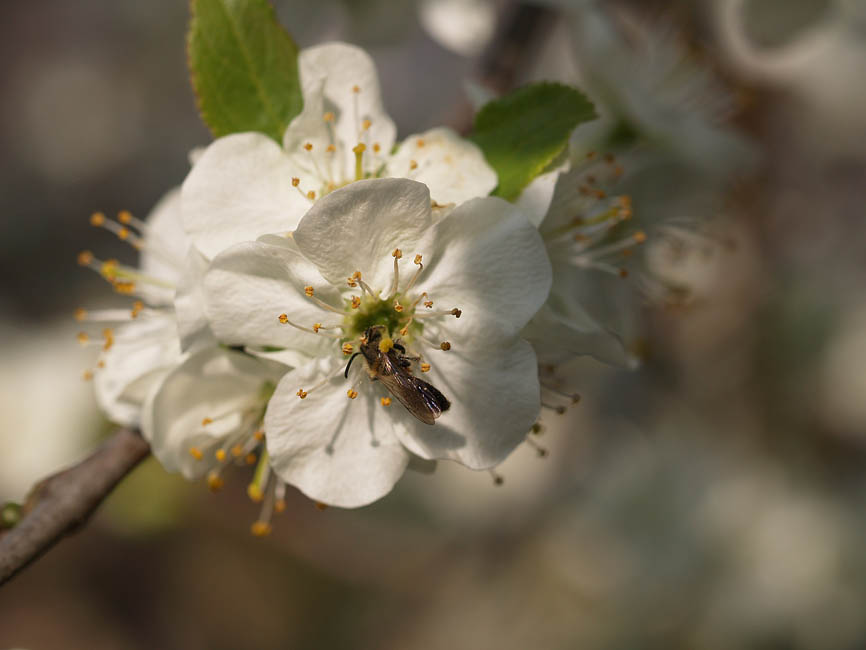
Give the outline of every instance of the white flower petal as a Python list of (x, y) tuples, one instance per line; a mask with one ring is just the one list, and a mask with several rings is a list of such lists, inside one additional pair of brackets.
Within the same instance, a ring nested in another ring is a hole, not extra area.
[(94, 386), (97, 402), (110, 421), (126, 426), (136, 426), (139, 422), (142, 405), (151, 386), (160, 380), (166, 370), (180, 362), (182, 358), (175, 319), (170, 315), (156, 314), (132, 321), (118, 328), (114, 333), (114, 341), (110, 349), (103, 353), (99, 360), (105, 364), (94, 374)]
[(426, 291), (437, 309), (461, 308), (461, 319), (448, 319), (443, 326), (455, 336), (494, 340), (516, 335), (546, 300), (551, 284), (551, 268), (544, 245), (537, 231), (520, 211), (506, 201), (493, 197), (473, 200), (459, 206), (432, 228), (430, 234), (418, 245), (426, 265), (417, 287), (417, 291)]
[(363, 279), (374, 289), (389, 290), (393, 271), (392, 253), (397, 247), (411, 257), (418, 240), (431, 223), (431, 204), (428, 188), (423, 184), (405, 179), (376, 179), (353, 183), (320, 199), (303, 218), (294, 234), (294, 239), (302, 253), (318, 267), (324, 277), (338, 286), (345, 285), (346, 278), (357, 270), (361, 271)]
[(208, 268), (208, 261), (196, 248), (191, 248), (187, 257), (184, 271), (178, 283), (174, 303), (182, 351), (201, 348), (215, 343), (215, 339), (209, 325), (205, 311), (205, 304), (203, 284), (204, 275)]
[[(382, 157), (390, 151), (396, 139), (396, 126), (384, 110), (378, 78), (374, 63), (364, 50), (345, 43), (333, 42), (302, 50), (299, 56), (299, 70), (306, 104), (309, 91), (319, 80), (324, 79), (323, 93), (324, 101), (321, 110), (334, 112), (336, 118), (334, 126), (338, 148), (337, 155), (342, 158), (342, 167), (350, 170), (354, 169), (355, 160), (352, 148), (359, 143), (363, 143), (368, 147), (364, 157), (372, 163), (376, 163), (376, 155), (372, 150), (374, 143), (379, 145)], [(365, 120), (369, 120), (369, 128), (363, 129)], [(371, 171), (376, 164), (370, 164), (366, 170)]]
[(210, 260), (234, 243), (254, 240), (264, 233), (292, 231), (310, 204), (291, 183), (292, 163), (276, 143), (260, 133), (240, 133), (220, 138), (209, 146), (187, 177), (182, 188), (182, 215), (185, 228), (197, 248)]
[[(218, 346), (197, 352), (167, 375), (162, 383), (149, 398), (142, 427), (144, 436), (150, 441), (153, 453), (168, 471), (181, 473), (188, 478), (198, 478), (216, 464), (213, 452), (235, 434), (244, 434), (249, 427), (251, 433), (257, 422), (257, 410), (264, 406), (262, 396), (268, 384), (275, 384), (286, 368), (280, 364), (250, 357)], [(197, 460), (189, 454), (190, 447), (197, 447), (203, 454), (202, 460)], [(213, 419), (211, 423), (202, 425), (204, 418)]]
[[(565, 319), (554, 311), (549, 305), (545, 305), (523, 330), (522, 336), (534, 346), (540, 364), (559, 364), (576, 355), (588, 355), (602, 362), (632, 368), (636, 366), (636, 359), (629, 354), (620, 338), (613, 332), (605, 329), (583, 310), (582, 316)], [(569, 310), (573, 313), (580, 306), (576, 304)]]
[[(439, 204), (461, 203), (470, 199), (487, 196), (496, 186), (498, 181), (496, 173), (487, 163), (482, 152), (474, 143), (462, 138), (450, 128), (434, 128), (424, 133), (412, 135), (405, 139), (396, 153), (389, 158), (385, 171), (385, 176), (410, 178), (426, 184), (430, 188), (431, 198)], [(418, 167), (413, 169), (413, 163)]]
[[(184, 230), (181, 214), (181, 197), (180, 188), (173, 188), (156, 205), (146, 219), (147, 230), (144, 234), (144, 246), (141, 252), (140, 265), (141, 274), (175, 286), (182, 278), (182, 263), (186, 256), (191, 241)], [(174, 288), (141, 282), (136, 284), (136, 291), (147, 304), (154, 306), (169, 305), (174, 297)]]
[[(286, 153), (290, 158), (292, 167), (292, 175), (300, 180), (299, 186), (303, 192), (315, 191), (319, 195), (324, 194), (330, 183), (339, 186), (354, 179), (354, 160), (348, 161), (344, 151), (345, 143), (335, 142), (328, 123), (323, 117), (326, 112), (324, 93), (325, 79), (315, 79), (308, 88), (304, 88), (304, 109), (291, 122), (284, 133), (283, 146)], [(334, 151), (327, 150), (330, 145), (334, 145)]]
[(561, 173), (565, 171), (565, 167), (537, 176), (523, 191), (515, 203), (518, 208), (525, 213), (534, 226), (539, 227), (547, 215), (553, 198), (556, 185)]
[[(246, 242), (229, 248), (214, 259), (204, 278), (204, 291), (206, 310), (213, 332), (219, 341), (231, 345), (261, 345), (304, 350), (311, 354), (328, 346), (335, 347), (335, 340), (312, 333), (312, 324), (335, 325), (342, 321), (341, 315), (325, 310), (305, 294), (305, 286), (313, 287), (315, 297), (337, 308), (343, 307), (339, 293), (323, 279), (316, 268), (292, 247), (271, 245), (261, 242)], [(294, 324), (309, 328), (310, 332), (306, 333), (278, 320), (284, 312)]]
[(431, 426), (420, 422), (405, 410), (395, 409), (394, 414), (404, 424), (396, 430), (403, 444), (413, 453), (428, 459), (453, 459), (472, 469), (487, 469), (503, 461), (514, 448), (523, 441), (537, 419), (540, 408), (540, 391), (536, 357), (530, 344), (515, 337), (509, 344), (448, 351), (435, 354), (430, 358), (431, 370), (420, 377), (439, 389), (449, 400), (452, 406)]
[(326, 384), (310, 391), (304, 400), (296, 395), (299, 388), (307, 389), (327, 376), (327, 372), (343, 368), (320, 360), (290, 372), (282, 379), (269, 403), (265, 418), (268, 451), (274, 471), (285, 481), (297, 487), (309, 497), (326, 504), (344, 507), (356, 507), (368, 504), (386, 495), (403, 473), (409, 460), (409, 454), (397, 440), (392, 422), (368, 384), (358, 388), (360, 395), (355, 399), (348, 399), (347, 392), (351, 385), (339, 372)]

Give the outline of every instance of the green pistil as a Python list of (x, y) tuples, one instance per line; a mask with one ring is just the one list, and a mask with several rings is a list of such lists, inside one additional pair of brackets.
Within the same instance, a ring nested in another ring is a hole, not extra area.
[(360, 306), (356, 309), (352, 309), (350, 302), (347, 308), (347, 313), (344, 319), (344, 332), (347, 340), (353, 340), (363, 335), (369, 327), (380, 325), (385, 327), (391, 336), (400, 337), (400, 331), (409, 323), (407, 335), (402, 338), (410, 338), (415, 334), (420, 334), (423, 330), (423, 325), (415, 321), (410, 322), (414, 313), (410, 307), (411, 302), (404, 303), (404, 297), (398, 294), (395, 301), (405, 307), (401, 313), (394, 308), (395, 300), (387, 301), (367, 295), (362, 298)]

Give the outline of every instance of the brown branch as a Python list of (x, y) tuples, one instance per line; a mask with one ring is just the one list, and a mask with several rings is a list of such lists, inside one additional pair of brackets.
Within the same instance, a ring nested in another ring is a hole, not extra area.
[(136, 432), (122, 428), (105, 442), (87, 458), (75, 466), (48, 477), (33, 487), (22, 509), (22, 517), (15, 527), (0, 536), (0, 586), (45, 552), (63, 536), (73, 532), (87, 520), (90, 515), (121, 480), (149, 454), (149, 444)]

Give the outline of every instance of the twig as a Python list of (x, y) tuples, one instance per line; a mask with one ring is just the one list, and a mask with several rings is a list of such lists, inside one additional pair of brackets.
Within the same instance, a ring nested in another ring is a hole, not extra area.
[(0, 536), (0, 586), (45, 552), (64, 535), (74, 532), (83, 523), (120, 481), (149, 454), (149, 444), (136, 432), (122, 428), (105, 442), (87, 458), (75, 466), (48, 477), (34, 487), (22, 508), (22, 518), (15, 527)]

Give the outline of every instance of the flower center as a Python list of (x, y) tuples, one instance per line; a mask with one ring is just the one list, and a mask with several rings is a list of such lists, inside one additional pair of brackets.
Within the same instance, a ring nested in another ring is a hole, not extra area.
[[(278, 316), (280, 322), (298, 329), (334, 339), (342, 356), (351, 358), (367, 341), (367, 333), (373, 329), (382, 329), (382, 336), (379, 348), (383, 354), (396, 347), (405, 358), (416, 362), (421, 372), (428, 372), (432, 366), (425, 360), (424, 351), (447, 351), (451, 349), (450, 342), (433, 340), (425, 331), (425, 324), (433, 324), (448, 316), (459, 318), (462, 314), (461, 309), (435, 310), (433, 299), (425, 292), (412, 291), (423, 270), (422, 255), (415, 255), (413, 263), (418, 267), (401, 290), (400, 261), (403, 256), (401, 249), (395, 249), (392, 253), (394, 271), (390, 289), (386, 292), (372, 289), (364, 280), (360, 271), (355, 271), (346, 281), (348, 287), (360, 289), (361, 295), (353, 295), (345, 299), (342, 310), (319, 300), (312, 285), (304, 288), (306, 296), (328, 311), (342, 317), (340, 324), (326, 325), (318, 322), (309, 327), (292, 322), (285, 313)], [(305, 399), (309, 393), (330, 381), (333, 375), (308, 390), (301, 388), (297, 391), (298, 398)], [(358, 396), (357, 385), (346, 391), (349, 398), (354, 399)], [(388, 406), (391, 400), (383, 400), (381, 405)]]

